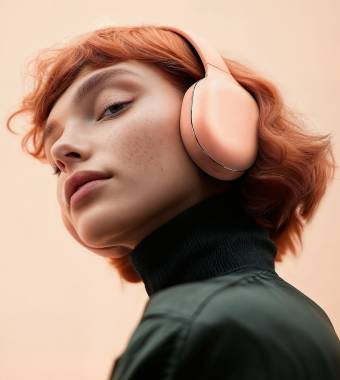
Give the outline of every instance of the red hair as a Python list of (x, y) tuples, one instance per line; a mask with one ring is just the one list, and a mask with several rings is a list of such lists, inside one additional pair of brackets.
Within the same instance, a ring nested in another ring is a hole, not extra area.
[[(269, 230), (271, 239), (276, 243), (278, 249), (275, 261), (282, 261), (282, 257), (290, 251), (297, 256), (297, 243), (302, 244), (302, 235), (304, 224), (312, 219), (326, 190), (327, 184), (333, 177), (336, 166), (329, 134), (324, 135), (307, 133), (304, 129), (304, 124), (295, 113), (285, 105), (278, 89), (269, 81), (237, 61), (223, 57), (233, 76), (255, 99), (259, 107), (259, 148), (256, 162), (242, 177), (231, 183), (238, 188), (238, 193), (245, 210), (257, 224)], [(22, 113), (30, 115), (32, 128), (22, 137), (21, 144), (23, 150), (42, 162), (47, 162), (42, 143), (42, 134), (45, 122), (55, 102), (76, 78), (77, 74), (86, 66), (92, 69), (102, 68), (122, 61), (131, 59), (155, 65), (162, 70), (169, 81), (184, 91), (205, 75), (204, 68), (196, 52), (183, 38), (173, 32), (160, 29), (152, 24), (151, 25), (109, 27), (103, 28), (75, 37), (64, 46), (42, 50), (33, 61), (35, 65), (33, 76), (36, 80), (34, 89), (24, 97), (18, 110), (10, 115), (6, 123), (7, 128), (12, 132), (10, 125), (12, 118)], [(118, 272), (121, 278), (128, 282), (141, 282), (140, 278), (133, 268), (128, 256), (120, 258), (108, 258), (109, 262)], [(27, 147), (30, 141), (33, 145), (33, 151)]]

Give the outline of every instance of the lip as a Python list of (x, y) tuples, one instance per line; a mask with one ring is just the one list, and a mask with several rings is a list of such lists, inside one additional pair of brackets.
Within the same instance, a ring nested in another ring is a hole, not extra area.
[(107, 179), (112, 177), (106, 173), (98, 171), (88, 170), (83, 171), (79, 171), (75, 173), (69, 178), (67, 180), (65, 184), (65, 190), (64, 190), (66, 202), (70, 207), (70, 200), (73, 194), (82, 186), (89, 182), (98, 180)]
[(96, 189), (97, 189), (100, 184), (107, 180), (108, 179), (101, 179), (97, 180), (89, 181), (77, 189), (73, 194), (70, 199), (70, 207), (73, 208), (83, 199), (90, 193)]

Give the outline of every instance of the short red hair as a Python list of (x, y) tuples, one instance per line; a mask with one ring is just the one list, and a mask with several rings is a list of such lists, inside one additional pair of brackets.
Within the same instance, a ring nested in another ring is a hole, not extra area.
[[(231, 183), (238, 188), (238, 193), (244, 208), (257, 224), (269, 230), (271, 239), (276, 243), (278, 249), (276, 261), (282, 261), (282, 257), (290, 250), (293, 254), (297, 256), (297, 242), (302, 245), (303, 224), (311, 220), (326, 190), (328, 182), (333, 179), (336, 166), (331, 144), (330, 135), (313, 135), (304, 130), (304, 124), (294, 112), (285, 105), (278, 89), (269, 81), (237, 61), (223, 57), (233, 76), (255, 99), (259, 107), (259, 148), (256, 162), (242, 177)], [(36, 80), (34, 89), (24, 97), (18, 110), (10, 115), (6, 123), (7, 128), (12, 132), (10, 125), (12, 118), (22, 113), (31, 115), (31, 127), (20, 141), (24, 151), (41, 161), (47, 162), (42, 143), (42, 134), (47, 117), (56, 101), (75, 79), (77, 75), (85, 66), (94, 69), (106, 67), (125, 60), (135, 60), (154, 65), (162, 69), (165, 75), (176, 87), (185, 90), (198, 80), (204, 76), (204, 68), (197, 54), (183, 38), (170, 31), (163, 30), (153, 25), (106, 27), (76, 37), (64, 46), (45, 49), (39, 53), (33, 61), (35, 65), (33, 76)], [(133, 268), (128, 257), (107, 259), (126, 282), (141, 282), (140, 278)], [(33, 144), (33, 151), (27, 147), (30, 140)]]

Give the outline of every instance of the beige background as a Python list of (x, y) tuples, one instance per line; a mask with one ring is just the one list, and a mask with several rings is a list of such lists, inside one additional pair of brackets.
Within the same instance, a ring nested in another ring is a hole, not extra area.
[[(25, 79), (26, 64), (39, 50), (75, 35), (101, 26), (146, 23), (169, 24), (190, 28), (203, 35), (226, 55), (249, 65), (275, 83), (284, 95), (287, 104), (302, 113), (310, 128), (325, 133), (331, 132), (338, 163), (340, 132), (339, 128), (340, 58), (339, 48), (340, 30), (338, 19), (340, 12), (340, 0), (286, 0), (200, 1), (194, 0), (166, 2), (154, 1), (79, 1), (20, 1), (0, 0), (1, 69), (0, 74), (0, 115), (2, 126), (0, 131), (1, 173), (1, 233), (0, 278), (1, 305), (0, 322), (0, 379), (55, 380), (69, 380), (106, 379), (116, 356), (121, 353), (139, 319), (147, 297), (143, 284), (126, 286), (123, 290), (116, 275), (101, 258), (77, 244), (66, 232), (59, 217), (55, 191), (56, 181), (50, 169), (20, 151), (19, 136), (11, 135), (4, 127), (4, 119), (16, 106), (29, 85), (29, 80)], [(340, 330), (339, 265), (340, 182), (336, 180), (329, 188), (315, 218), (305, 231), (303, 251), (298, 259), (289, 258), (277, 267), (277, 273), (318, 303), (328, 314), (339, 336)], [(24, 126), (17, 121), (16, 129), (20, 131)]]

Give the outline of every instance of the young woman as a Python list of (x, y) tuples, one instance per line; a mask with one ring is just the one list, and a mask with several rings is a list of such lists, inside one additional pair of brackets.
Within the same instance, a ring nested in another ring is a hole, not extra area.
[[(35, 60), (35, 88), (23, 98), (21, 107), (6, 120), (10, 131), (12, 118), (22, 113), (30, 114), (32, 127), (23, 138), (22, 145), (26, 152), (52, 167), (58, 177), (58, 200), (64, 225), (74, 238), (91, 251), (105, 258), (117, 271), (121, 279), (128, 282), (144, 282), (149, 298), (141, 319), (122, 355), (115, 362), (110, 379), (146, 379), (151, 376), (160, 379), (235, 379), (334, 380), (340, 378), (340, 345), (338, 337), (325, 311), (312, 300), (281, 278), (275, 271), (275, 262), (282, 261), (289, 251), (296, 255), (304, 224), (313, 217), (336, 168), (329, 136), (313, 135), (304, 131), (303, 124), (284, 103), (278, 89), (271, 83), (240, 63), (217, 55), (209, 43), (204, 46), (172, 30), (153, 25), (104, 28), (77, 37), (63, 46), (44, 50)], [(33, 141), (33, 151), (28, 149), (28, 141)]]

